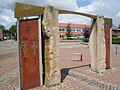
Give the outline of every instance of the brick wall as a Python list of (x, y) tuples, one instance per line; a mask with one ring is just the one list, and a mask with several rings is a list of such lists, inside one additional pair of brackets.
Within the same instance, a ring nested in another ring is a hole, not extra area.
[(3, 31), (4, 30), (0, 29), (0, 40), (3, 40)]

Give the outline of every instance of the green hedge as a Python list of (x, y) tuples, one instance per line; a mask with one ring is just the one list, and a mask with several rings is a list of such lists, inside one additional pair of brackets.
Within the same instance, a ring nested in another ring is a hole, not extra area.
[(85, 42), (89, 42), (89, 38), (82, 38), (82, 41)]
[[(120, 44), (120, 38), (114, 37), (112, 39), (112, 44)], [(82, 38), (82, 41), (85, 42), (89, 42), (89, 39), (87, 38)]]
[[(114, 37), (112, 39), (112, 44), (120, 44), (120, 38)], [(84, 42), (89, 42), (89, 39), (87, 38), (71, 38), (71, 40), (82, 40)], [(68, 40), (66, 37), (64, 40)]]
[(112, 39), (112, 44), (120, 44), (120, 38), (114, 37)]
[(62, 40), (82, 40), (82, 38), (71, 38), (69, 39), (65, 38)]
[(87, 38), (71, 38), (69, 39), (65, 38), (62, 40), (82, 40), (84, 42), (89, 42), (89, 39)]

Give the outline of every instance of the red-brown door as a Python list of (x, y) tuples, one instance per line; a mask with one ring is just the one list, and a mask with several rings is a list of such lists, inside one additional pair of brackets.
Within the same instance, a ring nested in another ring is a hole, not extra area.
[(106, 69), (109, 69), (110, 67), (110, 27), (105, 26), (104, 29), (105, 34), (106, 46)]
[(40, 75), (39, 71), (40, 73), (39, 68), (39, 47), (38, 32), (38, 19), (36, 19), (32, 20), (20, 21), (20, 27), (19, 25), (20, 29), (20, 54), (21, 70), (21, 78), (22, 82), (21, 80), (22, 88), (24, 90), (30, 88), (32, 88), (40, 85)]

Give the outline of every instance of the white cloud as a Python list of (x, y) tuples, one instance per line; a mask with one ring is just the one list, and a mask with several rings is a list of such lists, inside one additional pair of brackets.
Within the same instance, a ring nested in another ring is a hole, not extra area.
[(81, 7), (77, 10), (79, 11), (93, 14), (100, 14), (105, 16), (106, 17), (112, 18), (113, 20), (113, 24), (118, 26), (120, 23), (120, 21), (118, 19), (119, 13), (117, 12), (120, 12), (120, 7), (119, 3), (120, 5), (120, 0), (93, 0), (93, 2), (91, 4), (84, 7)]
[[(94, 14), (95, 15), (100, 14), (106, 17), (112, 18), (113, 20), (113, 25), (119, 26), (118, 25), (120, 24), (119, 13), (117, 12), (120, 12), (120, 7), (119, 3), (120, 5), (120, 0), (88, 0), (91, 1), (91, 4), (90, 4), (86, 6), (85, 6), (75, 9), (75, 11), (87, 13)], [(76, 19), (77, 18), (71, 16), (71, 19), (69, 19), (71, 20), (67, 19), (69, 17), (66, 17), (65, 15), (66, 19), (65, 18), (63, 21), (63, 19), (64, 17), (63, 15), (61, 19), (62, 19), (63, 22), (65, 20), (65, 21), (69, 22), (67, 21), (73, 21), (74, 23), (75, 19), (77, 24), (78, 19), (79, 21), (80, 19), (79, 23), (87, 23), (85, 24), (90, 23), (91, 20), (87, 18), (82, 17), (81, 20), (80, 18)]]
[(63, 15), (65, 14), (60, 14), (59, 17), (59, 22), (71, 23), (75, 24), (73, 23), (78, 24), (90, 24), (90, 21), (91, 19), (83, 16), (70, 14)]
[[(78, 8), (77, 4), (77, 0), (0, 0), (0, 24), (2, 24), (6, 26), (6, 28), (8, 28), (13, 24), (15, 24), (14, 13), (14, 5), (15, 1), (24, 3), (29, 4), (37, 5), (39, 6), (43, 6), (47, 4), (49, 4), (57, 7), (62, 9), (66, 9), (74, 11), (84, 12), (94, 14), (101, 14), (107, 17), (109, 17), (113, 18), (113, 24), (118, 26), (120, 23), (120, 0), (89, 0), (91, 3), (89, 5), (82, 7)], [(79, 23), (87, 24), (90, 23), (90, 19), (89, 18), (76, 15), (72, 15), (72, 14), (70, 15), (59, 15), (59, 21), (62, 22)]]
[[(76, 0), (65, 0), (67, 1), (63, 0), (57, 0), (59, 1), (53, 0), (0, 0), (0, 17), (3, 17), (1, 18), (0, 19), (0, 24), (6, 25), (4, 26), (8, 29), (12, 24), (15, 24), (14, 13), (14, 6), (15, 2), (19, 2), (23, 3), (36, 5), (41, 6), (43, 6), (47, 4), (55, 6), (62, 9), (74, 10), (78, 7), (77, 6)], [(6, 21), (7, 20), (9, 21)]]
[(0, 14), (0, 24), (4, 25), (8, 30), (10, 26), (14, 24), (15, 24), (14, 12), (10, 9), (6, 9), (4, 8), (1, 10), (0, 8), (1, 13)]
[(53, 5), (59, 8), (63, 9), (74, 10), (78, 8), (77, 5), (76, 1), (77, 3), (77, 0), (56, 0), (58, 1), (52, 0), (47, 0), (48, 2), (48, 4)]
[(118, 12), (116, 16), (117, 17), (119, 17), (120, 19), (120, 12)]
[(6, 16), (2, 16), (1, 18), (5, 20), (7, 22), (11, 21), (10, 20), (10, 17)]

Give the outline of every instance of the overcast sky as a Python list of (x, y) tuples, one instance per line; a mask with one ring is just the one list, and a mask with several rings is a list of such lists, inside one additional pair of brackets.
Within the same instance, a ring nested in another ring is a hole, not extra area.
[[(100, 14), (113, 19), (113, 25), (114, 25), (118, 26), (120, 23), (120, 0), (0, 0), (0, 24), (4, 25), (8, 30), (10, 26), (14, 24), (15, 24), (16, 20), (15, 18), (14, 20), (14, 7), (15, 1), (17, 2), (21, 2), (23, 3), (36, 5), (41, 6), (43, 6), (47, 4), (55, 6), (59, 8), (64, 9), (75, 11), (88, 13), (93, 14)], [(59, 15), (59, 22), (78, 23), (76, 24), (90, 24), (91, 19), (83, 16), (73, 15), (74, 14), (68, 15), (68, 14), (66, 15)]]

